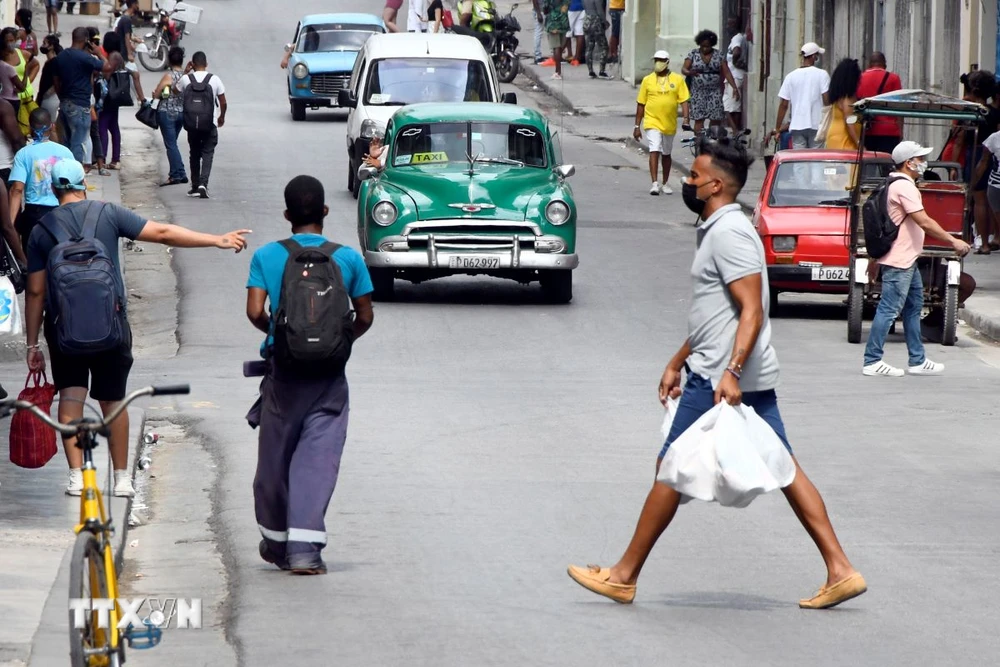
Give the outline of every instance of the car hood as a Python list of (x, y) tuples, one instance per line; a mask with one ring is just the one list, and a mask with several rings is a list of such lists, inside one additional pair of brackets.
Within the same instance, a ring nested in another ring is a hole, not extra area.
[(831, 235), (843, 236), (849, 233), (850, 217), (850, 209), (846, 207), (832, 207), (790, 208), (764, 208), (757, 221), (759, 233), (763, 235), (810, 235), (814, 236)]
[(470, 177), (467, 163), (464, 168), (453, 166), (442, 168), (404, 167), (394, 169), (388, 182), (406, 192), (416, 204), (419, 220), (429, 220), (461, 217), (468, 214), (451, 204), (483, 204), (495, 206), (471, 213), (471, 218), (525, 220), (528, 204), (538, 195), (554, 189), (554, 177), (549, 169), (500, 165), (476, 165), (475, 175)]
[(354, 51), (338, 51), (334, 52), (296, 53), (290, 68), (300, 62), (306, 65), (311, 74), (329, 72), (343, 72), (350, 73), (353, 69), (358, 53)]

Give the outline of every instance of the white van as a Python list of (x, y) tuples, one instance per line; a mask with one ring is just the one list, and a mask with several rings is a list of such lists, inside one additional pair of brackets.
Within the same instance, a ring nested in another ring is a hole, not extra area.
[(474, 101), (516, 103), (516, 95), (512, 93), (501, 94), (497, 75), (491, 58), (479, 40), (473, 37), (446, 33), (391, 33), (372, 35), (358, 54), (347, 90), (341, 90), (338, 95), (339, 106), (350, 109), (347, 124), (346, 139), (348, 154), (348, 188), (357, 197), (360, 184), (356, 176), (363, 157), (368, 152), (371, 136), (383, 133), (390, 117), (402, 105), (425, 102), (455, 102)]

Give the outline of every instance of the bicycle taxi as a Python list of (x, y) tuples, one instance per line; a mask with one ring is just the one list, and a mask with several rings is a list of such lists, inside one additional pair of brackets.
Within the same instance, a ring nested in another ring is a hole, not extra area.
[[(932, 139), (920, 143), (935, 145), (952, 131), (975, 131), (988, 112), (984, 105), (921, 90), (901, 90), (861, 100), (854, 105), (855, 119), (861, 126), (861, 141), (857, 159), (862, 168), (855, 171), (855, 182), (851, 185), (850, 288), (848, 296), (848, 342), (861, 343), (863, 313), (874, 310), (882, 291), (879, 279), (869, 280), (869, 266), (875, 260), (866, 253), (862, 208), (870, 195), (885, 180), (881, 174), (892, 167), (890, 158), (881, 154), (874, 156), (863, 149), (865, 134), (875, 117), (897, 117), (904, 126), (903, 138), (919, 140), (928, 134)], [(958, 162), (929, 161), (928, 170), (917, 184), (927, 214), (952, 235), (971, 243), (972, 186), (963, 180), (963, 168)], [(951, 248), (928, 236), (918, 263), (925, 290), (924, 306), (932, 312), (941, 311), (940, 340), (946, 346), (954, 345), (956, 337), (959, 283), (964, 259)]]

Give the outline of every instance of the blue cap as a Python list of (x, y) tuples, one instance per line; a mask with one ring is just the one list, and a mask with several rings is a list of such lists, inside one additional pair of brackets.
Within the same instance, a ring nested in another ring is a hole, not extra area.
[(59, 190), (86, 190), (85, 179), (86, 175), (82, 164), (74, 159), (60, 159), (52, 168), (51, 172), (52, 188)]

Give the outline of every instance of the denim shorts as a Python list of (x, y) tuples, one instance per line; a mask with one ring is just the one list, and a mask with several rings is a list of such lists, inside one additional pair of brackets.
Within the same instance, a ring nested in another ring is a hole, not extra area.
[(609, 9), (611, 28), (611, 33), (612, 37), (619, 38), (621, 33), (621, 20), (624, 10)]
[[(673, 420), (669, 434), (657, 458), (662, 459), (673, 442), (707, 412), (714, 407), (714, 391), (710, 380), (696, 374), (689, 374)], [(776, 393), (772, 390), (743, 393), (742, 403), (751, 407), (776, 433), (790, 454), (793, 453), (787, 438), (778, 407)]]

